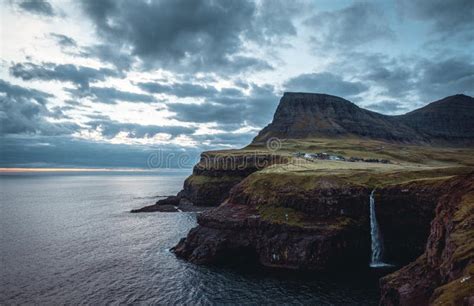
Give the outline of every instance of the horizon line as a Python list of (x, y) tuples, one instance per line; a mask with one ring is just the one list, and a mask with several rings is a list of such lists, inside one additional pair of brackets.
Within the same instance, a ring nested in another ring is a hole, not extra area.
[[(0, 173), (8, 173), (31, 172), (149, 172), (163, 170), (169, 170), (184, 169), (182, 168), (158, 168), (154, 169), (136, 168), (50, 168), (31, 168), (13, 167), (11, 168), (0, 168)], [(187, 169), (192, 169), (190, 168), (184, 168)]]

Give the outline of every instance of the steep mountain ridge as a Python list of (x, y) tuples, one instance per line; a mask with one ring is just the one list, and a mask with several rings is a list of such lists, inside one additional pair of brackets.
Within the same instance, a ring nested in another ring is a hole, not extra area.
[(440, 140), (448, 142), (465, 143), (472, 143), (474, 136), (474, 98), (465, 95), (457, 94), (431, 103), (423, 107), (403, 115), (394, 117), (396, 120), (415, 130), (418, 134), (423, 135), (424, 138)]
[(463, 95), (454, 95), (432, 103), (424, 107), (401, 116), (390, 116), (377, 113), (361, 108), (349, 101), (339, 97), (325, 94), (309, 93), (296, 93), (288, 92), (283, 95), (272, 122), (263, 129), (253, 140), (254, 144), (262, 143), (273, 137), (288, 139), (297, 139), (327, 137), (345, 137), (352, 136), (390, 141), (413, 143), (474, 143), (474, 98)]

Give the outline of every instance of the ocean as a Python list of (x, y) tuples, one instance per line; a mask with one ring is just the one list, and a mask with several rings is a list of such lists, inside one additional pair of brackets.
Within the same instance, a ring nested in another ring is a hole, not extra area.
[(185, 177), (190, 174), (190, 170), (164, 170), (158, 172), (38, 173), (0, 174), (0, 217), (1, 235), (0, 304), (20, 304), (24, 303), (47, 304), (167, 304), (301, 304), (334, 305), (376, 305), (378, 301), (377, 276), (368, 270), (333, 274), (313, 272), (302, 273), (269, 269), (255, 265), (234, 264), (214, 266), (198, 266), (176, 258), (169, 250), (196, 225), (196, 212), (130, 214), (129, 210), (153, 203), (162, 196), (176, 194), (182, 187)]

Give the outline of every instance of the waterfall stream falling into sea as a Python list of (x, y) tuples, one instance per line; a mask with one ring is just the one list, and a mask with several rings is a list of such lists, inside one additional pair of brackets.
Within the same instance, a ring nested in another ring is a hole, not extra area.
[(378, 267), (389, 266), (382, 261), (383, 251), (383, 242), (376, 216), (375, 208), (374, 189), (370, 195), (370, 221), (371, 231), (370, 229), (371, 235), (371, 258), (370, 267)]

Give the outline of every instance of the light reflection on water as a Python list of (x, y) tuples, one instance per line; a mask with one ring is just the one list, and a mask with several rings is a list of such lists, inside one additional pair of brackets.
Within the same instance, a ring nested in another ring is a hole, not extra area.
[(42, 304), (61, 303), (127, 303), (196, 304), (236, 303), (240, 304), (275, 303), (308, 304), (377, 304), (376, 280), (355, 275), (334, 278), (322, 275), (300, 274), (271, 271), (261, 268), (197, 266), (178, 259), (168, 250), (196, 224), (194, 213), (167, 213), (129, 214), (128, 210), (153, 203), (156, 196), (174, 194), (181, 189), (183, 181), (190, 171), (172, 171), (159, 174), (122, 173), (5, 175), (0, 176), (1, 274), (0, 303), (20, 303), (33, 302)]

